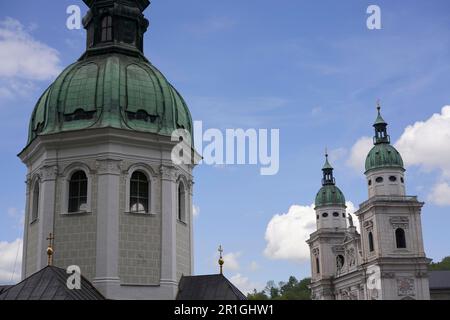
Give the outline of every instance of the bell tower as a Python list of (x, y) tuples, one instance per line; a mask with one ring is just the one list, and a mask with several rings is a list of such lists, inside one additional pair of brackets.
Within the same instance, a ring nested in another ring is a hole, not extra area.
[[(186, 102), (160, 71), (143, 56), (143, 36), (149, 25), (142, 12), (151, 4), (148, 0), (84, 0), (90, 8), (83, 22), (87, 32), (87, 49), (80, 59), (66, 68), (40, 97), (32, 113), (27, 144), (18, 156), (27, 167), (27, 194), (22, 277), (25, 278), (47, 266), (46, 239), (50, 233), (55, 236), (53, 264), (58, 267), (78, 266), (82, 274), (108, 299), (175, 299), (181, 277), (193, 274), (193, 220), (192, 207), (194, 162), (181, 163), (172, 157), (173, 148), (180, 142), (172, 139), (172, 132), (181, 129), (193, 137), (193, 121)], [(191, 144), (185, 139), (186, 148), (197, 156)]]
[[(421, 210), (424, 204), (414, 196), (407, 196), (405, 190), (405, 171), (401, 154), (390, 144), (390, 140), (387, 130), (387, 124), (381, 115), (380, 107), (378, 104), (378, 115), (374, 125), (375, 131), (374, 146), (367, 156), (365, 173), (368, 183), (368, 189), (369, 199), (360, 205), (359, 210), (354, 214), (360, 219), (362, 254), (364, 273), (366, 278), (375, 277), (374, 282), (365, 280), (367, 299), (395, 300), (406, 299), (428, 300), (430, 298), (427, 271), (427, 267), (430, 261), (425, 255), (422, 235), (421, 216)], [(372, 282), (377, 284), (371, 287)]]
[(317, 194), (315, 202), (316, 222), (317, 230), (312, 234), (307, 242), (310, 247), (312, 277), (311, 286), (313, 299), (318, 300), (334, 300), (335, 296), (333, 286), (333, 279), (337, 272), (337, 264), (338, 260), (343, 259), (343, 253), (336, 252), (336, 247), (342, 244), (346, 234), (347, 226), (346, 209), (345, 198), (342, 192), (336, 185), (333, 168), (329, 162), (327, 152), (325, 158), (325, 163), (322, 169), (323, 178), (322, 181), (322, 187)]

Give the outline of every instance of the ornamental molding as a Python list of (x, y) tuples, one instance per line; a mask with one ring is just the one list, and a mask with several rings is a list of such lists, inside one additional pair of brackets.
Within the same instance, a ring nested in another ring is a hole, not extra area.
[(363, 224), (363, 227), (368, 230), (373, 229), (373, 221), (371, 220), (367, 220), (369, 221), (365, 221)]
[(389, 220), (391, 224), (394, 229), (400, 228), (407, 229), (409, 226), (409, 217), (399, 216), (397, 217), (391, 217)]
[(381, 278), (392, 279), (396, 278), (395, 277), (395, 273), (393, 272), (382, 272), (381, 274)]
[(56, 179), (58, 175), (58, 166), (55, 165), (51, 166), (43, 166), (38, 174), (42, 181), (56, 180)]
[(401, 296), (415, 296), (415, 282), (413, 278), (410, 278), (402, 277), (397, 279), (397, 283), (398, 295)]
[(333, 246), (332, 248), (332, 252), (335, 254), (344, 254), (345, 252), (344, 247), (342, 246)]
[(312, 252), (314, 256), (318, 256), (320, 252), (319, 248), (314, 248), (313, 250), (312, 248)]
[(96, 168), (97, 174), (101, 175), (108, 174), (113, 174), (118, 175), (121, 173), (122, 169), (121, 160), (105, 159), (103, 160), (97, 160), (96, 163)]
[(176, 181), (177, 177), (177, 171), (175, 167), (173, 166), (171, 166), (161, 165), (160, 169), (160, 173), (162, 180), (172, 181)]
[(428, 272), (423, 271), (420, 271), (416, 272), (416, 277), (419, 278), (427, 278), (428, 276)]

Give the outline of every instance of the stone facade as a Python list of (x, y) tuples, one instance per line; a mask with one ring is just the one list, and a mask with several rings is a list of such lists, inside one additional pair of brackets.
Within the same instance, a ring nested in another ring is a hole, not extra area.
[[(73, 265), (79, 266), (83, 275), (89, 279), (108, 299), (174, 299), (177, 292), (180, 276), (193, 274), (192, 251), (192, 172), (193, 166), (173, 165), (170, 153), (174, 145), (170, 138), (144, 133), (131, 133), (127, 131), (106, 128), (97, 130), (96, 134), (89, 132), (70, 132), (58, 137), (50, 136), (38, 137), (21, 155), (29, 170), (30, 183), (38, 180), (40, 186), (38, 219), (32, 222), (33, 202), (33, 193), (31, 189), (27, 193), (27, 207), (24, 251), (23, 278), (47, 266), (46, 250), (48, 243), (47, 238), (50, 233), (54, 234), (54, 265), (63, 268)], [(130, 213), (130, 177), (134, 171), (144, 172), (149, 178), (149, 212)], [(88, 180), (87, 202), (82, 212), (68, 213), (68, 188), (70, 176), (78, 170), (85, 172)], [(184, 216), (183, 221), (177, 220), (178, 185), (181, 180), (186, 185)]]
[[(430, 300), (430, 293), (427, 267), (431, 260), (425, 257), (421, 221), (421, 210), (424, 204), (415, 197), (406, 195), (405, 171), (400, 154), (390, 144), (390, 138), (387, 132), (387, 123), (383, 120), (379, 109), (378, 117), (375, 125), (374, 148), (370, 151), (366, 161), (366, 175), (369, 199), (361, 205), (355, 213), (360, 227), (360, 235), (353, 224), (353, 218), (349, 215), (349, 225), (340, 223), (338, 219), (330, 221), (330, 212), (338, 209), (338, 202), (325, 205), (316, 199), (317, 229), (307, 242), (311, 250), (312, 281), (311, 286), (313, 299), (326, 300)], [(324, 170), (324, 184), (334, 185), (333, 170), (327, 161)], [(331, 177), (327, 182), (326, 177)]]

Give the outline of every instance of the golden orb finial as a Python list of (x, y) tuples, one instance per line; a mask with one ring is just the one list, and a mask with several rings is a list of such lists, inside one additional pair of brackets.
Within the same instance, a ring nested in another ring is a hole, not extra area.
[(223, 274), (223, 266), (225, 262), (222, 255), (223, 251), (223, 249), (221, 245), (220, 245), (218, 249), (219, 253), (220, 253), (220, 257), (218, 261), (220, 268), (220, 274)]
[(49, 241), (48, 249), (47, 247), (48, 262), (48, 266), (52, 266), (53, 264), (53, 253), (54, 255), (53, 243), (54, 237), (52, 233), (50, 233), (48, 238), (45, 239)]

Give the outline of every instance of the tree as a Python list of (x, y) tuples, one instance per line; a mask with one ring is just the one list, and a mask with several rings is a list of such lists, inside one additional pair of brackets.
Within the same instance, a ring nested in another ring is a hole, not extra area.
[(269, 281), (266, 286), (265, 289), (259, 292), (256, 289), (252, 294), (248, 294), (247, 298), (250, 300), (310, 300), (311, 294), (309, 287), (310, 282), (311, 278), (306, 278), (300, 281), (299, 281), (292, 275), (287, 282), (281, 282), (277, 284), (273, 281)]
[(441, 262), (433, 263), (430, 264), (429, 269), (431, 271), (441, 271), (446, 270), (450, 271), (450, 256), (443, 258), (443, 260)]

